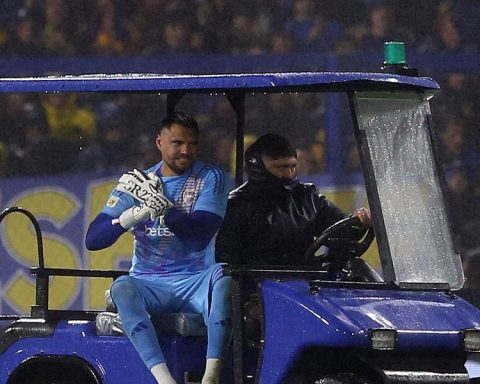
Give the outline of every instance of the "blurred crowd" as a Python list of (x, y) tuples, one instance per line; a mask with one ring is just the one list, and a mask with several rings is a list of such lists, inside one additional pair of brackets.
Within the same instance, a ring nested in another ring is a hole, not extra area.
[[(268, 1), (242, 0), (13, 0), (0, 3), (0, 54), (2, 58), (84, 57), (159, 56), (171, 55), (180, 61), (183, 55), (231, 55), (294, 54), (300, 52), (328, 52), (340, 55), (381, 50), (385, 41), (403, 41), (417, 52), (442, 54), (478, 53), (480, 48), (480, 3), (476, 0), (400, 0), (392, 1), (360, 0), (274, 0)], [(165, 112), (163, 96), (158, 95), (30, 94), (0, 94), (0, 176), (44, 175), (75, 171), (92, 171), (108, 172), (124, 167), (143, 167), (159, 159), (153, 141), (158, 122)], [(455, 230), (465, 254), (480, 255), (480, 244), (476, 232), (480, 225), (480, 143), (479, 122), (480, 76), (462, 73), (445, 73), (433, 76), (442, 85), (442, 91), (432, 104), (435, 128), (449, 192)], [(325, 125), (325, 97), (307, 95), (273, 95), (247, 98), (246, 143), (263, 133), (273, 130), (289, 137), (298, 148), (300, 176), (328, 172), (327, 156), (329, 139)], [(202, 148), (206, 158), (233, 172), (233, 156), (235, 116), (227, 101), (220, 97), (211, 102), (189, 104), (204, 129)], [(351, 135), (343, 134), (342, 172), (360, 172), (357, 148)]]
[(0, 52), (2, 57), (13, 56), (138, 55), (193, 54), (217, 53), (226, 54), (240, 54), (287, 53), (305, 51), (346, 53), (357, 50), (376, 50), (387, 40), (400, 40), (422, 52), (431, 51), (478, 51), (480, 42), (478, 25), (480, 6), (476, 0), (449, 1), (441, 0), (402, 0), (390, 1), (362, 0), (273, 0), (267, 1), (245, 0), (118, 0), (8, 0), (0, 3)]

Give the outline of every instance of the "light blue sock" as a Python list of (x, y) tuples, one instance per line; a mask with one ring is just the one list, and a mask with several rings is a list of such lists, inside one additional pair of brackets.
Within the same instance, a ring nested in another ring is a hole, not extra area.
[(230, 343), (232, 327), (231, 310), (231, 277), (227, 276), (223, 276), (215, 282), (212, 291), (211, 306), (208, 321), (208, 339), (207, 358), (216, 358), (223, 359)]

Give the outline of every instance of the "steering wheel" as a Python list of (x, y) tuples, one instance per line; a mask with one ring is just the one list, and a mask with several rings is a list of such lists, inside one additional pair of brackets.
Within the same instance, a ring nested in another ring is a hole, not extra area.
[[(367, 250), (371, 244), (375, 236), (372, 226), (368, 227), (362, 228), (362, 224), (359, 218), (355, 216), (353, 217), (348, 217), (337, 222), (326, 229), (308, 248), (304, 255), (304, 264), (311, 264), (312, 260), (315, 260), (315, 263), (322, 263), (329, 262), (340, 254), (342, 255), (342, 259), (361, 257)], [(314, 256), (315, 254), (322, 245), (329, 247), (329, 252), (319, 256)], [(357, 233), (360, 238), (355, 239)]]

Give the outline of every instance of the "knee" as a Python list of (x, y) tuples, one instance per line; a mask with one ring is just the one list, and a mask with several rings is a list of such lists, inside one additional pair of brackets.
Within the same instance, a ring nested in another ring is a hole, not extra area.
[(118, 306), (122, 301), (131, 302), (139, 298), (139, 292), (133, 281), (131, 280), (130, 276), (123, 276), (114, 281), (110, 289), (110, 292), (113, 302)]
[(230, 301), (231, 297), (232, 285), (232, 280), (230, 276), (224, 276), (219, 279), (216, 282), (213, 287), (213, 291), (217, 294), (218, 294), (222, 297), (224, 301)]

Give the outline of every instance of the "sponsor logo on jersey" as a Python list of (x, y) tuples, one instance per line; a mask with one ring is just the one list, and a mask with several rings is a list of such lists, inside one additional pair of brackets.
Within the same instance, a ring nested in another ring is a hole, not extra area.
[(111, 208), (115, 207), (119, 200), (119, 198), (115, 196), (113, 196), (107, 201), (106, 206), (110, 208)]
[(169, 237), (174, 236), (173, 232), (167, 227), (164, 226), (150, 227), (145, 226), (145, 232), (146, 236), (151, 237)]

